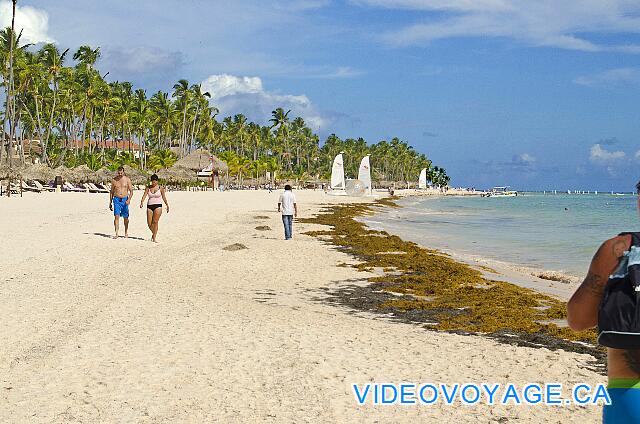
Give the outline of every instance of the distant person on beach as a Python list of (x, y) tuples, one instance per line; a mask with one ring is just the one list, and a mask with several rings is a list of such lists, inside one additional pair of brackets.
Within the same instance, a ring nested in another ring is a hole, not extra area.
[(154, 173), (151, 177), (151, 185), (146, 188), (140, 203), (140, 208), (143, 208), (143, 204), (146, 197), (148, 196), (147, 209), (147, 220), (148, 226), (152, 234), (152, 241), (157, 243), (158, 224), (162, 213), (163, 201), (166, 206), (167, 213), (169, 213), (169, 207), (165, 192), (165, 188), (159, 185), (159, 177)]
[(284, 192), (279, 196), (278, 205), (278, 212), (282, 212), (282, 219), (284, 227), (285, 236), (285, 240), (288, 240), (292, 238), (292, 228), (293, 218), (297, 216), (297, 204), (295, 195), (293, 194), (291, 185), (287, 184), (284, 189)]
[[(597, 325), (599, 332), (598, 343), (607, 347), (608, 365), (608, 392), (611, 399), (611, 405), (605, 405), (603, 412), (603, 423), (640, 423), (640, 332), (635, 329), (638, 325), (633, 317), (637, 316), (636, 305), (637, 291), (640, 287), (640, 233), (623, 233), (604, 242), (593, 257), (587, 276), (567, 303), (567, 318), (569, 326), (576, 331), (586, 330)], [(638, 211), (640, 209), (640, 181), (636, 187)]]
[(125, 174), (124, 169), (122, 166), (118, 168), (116, 176), (112, 181), (112, 185), (110, 193), (109, 209), (114, 212), (114, 222), (115, 234), (113, 238), (116, 239), (119, 237), (119, 225), (120, 217), (124, 218), (125, 238), (128, 237), (129, 213), (129, 205), (133, 195), (133, 190), (131, 180)]

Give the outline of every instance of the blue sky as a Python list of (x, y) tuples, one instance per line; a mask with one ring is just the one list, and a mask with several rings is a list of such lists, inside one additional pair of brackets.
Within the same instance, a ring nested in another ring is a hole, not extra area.
[[(483, 187), (508, 184), (518, 189), (569, 189), (630, 190), (640, 177), (640, 120), (638, 102), (640, 91), (640, 2), (626, 0), (542, 1), (514, 0), (236, 0), (232, 2), (192, 0), (87, 1), (83, 0), (19, 0), (18, 24), (25, 28), (25, 38), (32, 42), (53, 41), (72, 50), (82, 44), (101, 47), (103, 54), (98, 66), (113, 79), (128, 80), (151, 93), (159, 88), (168, 91), (180, 77), (201, 84), (214, 95), (212, 101), (224, 114), (245, 113), (253, 120), (267, 122), (271, 109), (282, 106), (305, 118), (323, 138), (333, 132), (342, 138), (363, 136), (369, 143), (398, 136), (448, 170), (454, 185)], [(0, 0), (0, 25), (8, 24), (8, 2)]]

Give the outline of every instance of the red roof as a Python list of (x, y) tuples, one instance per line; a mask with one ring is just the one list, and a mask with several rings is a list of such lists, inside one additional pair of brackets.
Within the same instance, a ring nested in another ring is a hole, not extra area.
[(75, 140), (65, 142), (68, 148), (71, 147), (88, 147), (91, 145), (98, 148), (102, 148), (104, 144), (104, 148), (110, 149), (114, 148), (120, 150), (140, 150), (140, 145), (134, 141), (128, 140), (106, 140), (103, 142), (99, 141)]

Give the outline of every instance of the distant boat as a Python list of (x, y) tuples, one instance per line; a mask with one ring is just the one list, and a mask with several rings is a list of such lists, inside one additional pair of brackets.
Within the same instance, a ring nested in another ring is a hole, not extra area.
[(508, 190), (509, 186), (500, 186), (498, 187), (494, 187), (488, 192), (483, 195), (483, 197), (513, 197), (518, 196), (518, 192), (516, 191)]

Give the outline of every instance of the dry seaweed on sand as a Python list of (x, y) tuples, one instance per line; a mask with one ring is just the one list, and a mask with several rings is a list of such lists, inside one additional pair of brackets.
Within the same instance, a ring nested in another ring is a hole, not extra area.
[(222, 248), (223, 250), (230, 251), (235, 251), (247, 249), (249, 248), (243, 244), (239, 243), (233, 243), (235, 244), (228, 245)]
[(398, 207), (391, 199), (384, 199), (371, 204), (352, 204), (325, 207), (316, 217), (303, 219), (299, 221), (330, 226), (327, 230), (306, 232), (310, 235), (318, 236), (336, 246), (340, 250), (356, 257), (360, 262), (354, 267), (360, 270), (395, 269), (395, 273), (369, 278), (367, 287), (350, 287), (330, 293), (335, 299), (354, 308), (383, 313), (408, 321), (427, 323), (429, 328), (458, 333), (480, 333), (509, 343), (569, 350), (593, 355), (602, 362), (605, 351), (595, 346), (596, 334), (594, 330), (576, 332), (548, 321), (566, 319), (566, 303), (547, 295), (510, 283), (484, 278), (481, 271), (459, 262), (435, 250), (424, 248), (383, 231), (371, 230), (354, 218), (374, 213), (377, 206)]

